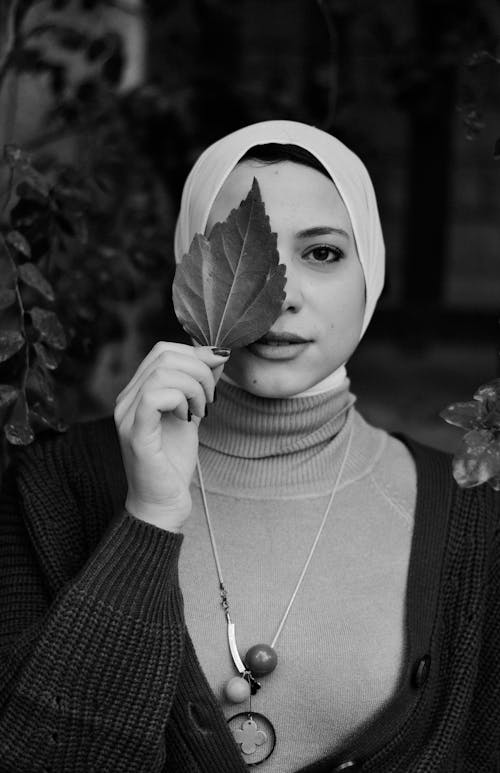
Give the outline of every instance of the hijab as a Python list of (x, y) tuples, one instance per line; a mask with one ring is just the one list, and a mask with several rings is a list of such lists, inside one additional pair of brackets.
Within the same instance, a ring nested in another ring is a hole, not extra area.
[[(178, 263), (188, 251), (195, 233), (204, 233), (212, 205), (225, 180), (244, 154), (253, 146), (271, 143), (296, 145), (310, 152), (324, 167), (333, 180), (349, 214), (359, 258), (365, 278), (366, 296), (363, 324), (360, 339), (364, 333), (372, 316), (384, 282), (385, 252), (384, 243), (375, 194), (368, 172), (361, 160), (338, 139), (318, 128), (300, 122), (284, 120), (271, 120), (248, 125), (220, 139), (205, 149), (193, 166), (185, 182), (175, 231), (174, 246), (175, 258)], [(342, 365), (320, 382), (297, 396), (307, 396), (321, 393), (340, 386), (346, 379), (346, 365)]]

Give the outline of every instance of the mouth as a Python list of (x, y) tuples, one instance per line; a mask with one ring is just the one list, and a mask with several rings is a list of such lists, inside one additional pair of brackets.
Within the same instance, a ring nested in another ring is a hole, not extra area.
[(286, 332), (280, 333), (270, 331), (254, 343), (270, 346), (286, 346), (296, 344), (301, 344), (310, 343), (310, 341), (295, 334)]
[(284, 360), (293, 359), (303, 352), (311, 341), (295, 334), (286, 332), (281, 333), (269, 332), (253, 343), (249, 345), (248, 349), (253, 355), (265, 360)]

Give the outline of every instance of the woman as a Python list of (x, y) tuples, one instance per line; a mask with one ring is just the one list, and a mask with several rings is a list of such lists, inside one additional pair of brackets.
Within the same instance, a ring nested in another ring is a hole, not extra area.
[(197, 161), (186, 182), (176, 231), (176, 257), (180, 261), (196, 232), (207, 234), (243, 200), (256, 177), (287, 272), (286, 297), (279, 317), (264, 338), (232, 352), (165, 342), (157, 343), (117, 399), (114, 419), (74, 426), (65, 436), (45, 437), (22, 455), (6, 477), (2, 514), (3, 556), (0, 771), (179, 771), (236, 772), (257, 764), (262, 771), (415, 771), (495, 771), (500, 766), (500, 665), (496, 654), (500, 623), (499, 511), (487, 486), (465, 492), (454, 486), (448, 456), (368, 425), (356, 410), (344, 367), (368, 324), (383, 283), (383, 243), (373, 190), (364, 166), (343, 144), (316, 128), (289, 121), (270, 121), (246, 127), (213, 144)]

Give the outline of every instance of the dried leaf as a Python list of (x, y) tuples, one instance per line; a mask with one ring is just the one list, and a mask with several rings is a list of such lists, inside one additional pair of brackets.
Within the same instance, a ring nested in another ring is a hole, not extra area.
[(254, 177), (252, 189), (237, 209), (232, 210), (225, 222), (215, 224), (209, 239), (196, 233), (188, 252), (177, 267), (173, 285), (173, 299), (176, 315), (187, 333), (200, 344), (229, 348), (245, 346), (261, 337), (269, 330), (280, 313), (285, 295), (285, 266), (279, 263), (276, 234), (272, 232), (257, 181)]
[(9, 307), (13, 305), (16, 301), (16, 294), (14, 290), (8, 289), (0, 289), (0, 309), (4, 309)]
[(0, 362), (4, 362), (21, 349), (25, 342), (24, 336), (18, 331), (4, 331), (0, 331)]
[(62, 350), (66, 348), (67, 344), (65, 332), (59, 320), (54, 312), (38, 307), (33, 307), (29, 311), (35, 329), (39, 332), (41, 340), (47, 343), (55, 349)]
[(5, 240), (19, 252), (29, 259), (31, 258), (31, 248), (27, 240), (18, 230), (13, 230), (8, 233)]
[(26, 263), (19, 265), (18, 270), (19, 276), (24, 283), (35, 289), (43, 295), (48, 301), (54, 301), (55, 295), (53, 288), (43, 275), (35, 264), (31, 263)]

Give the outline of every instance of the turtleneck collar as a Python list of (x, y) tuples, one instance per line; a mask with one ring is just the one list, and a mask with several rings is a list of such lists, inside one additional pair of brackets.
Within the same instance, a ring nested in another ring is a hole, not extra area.
[[(350, 382), (347, 377), (342, 385), (330, 391), (317, 395), (279, 399), (272, 399), (255, 396), (227, 382), (219, 381), (217, 388), (217, 402), (209, 406), (208, 416), (201, 422), (199, 431), (200, 445), (199, 455), (207, 489), (230, 496), (271, 497), (304, 496), (327, 493), (331, 487), (337, 464), (342, 455), (347, 439), (349, 426), (357, 415), (359, 424), (362, 420), (353, 408), (356, 398), (350, 391)], [(375, 439), (368, 434), (352, 447), (346, 473), (355, 477), (378, 452), (379, 436)]]
[(264, 459), (269, 457), (291, 455), (317, 446), (332, 439), (339, 431), (345, 422), (348, 409), (354, 404), (356, 398), (349, 391), (350, 382), (347, 377), (339, 387), (319, 395), (289, 398), (273, 399), (257, 396), (224, 381), (218, 382), (216, 403), (210, 406), (207, 418), (200, 424), (200, 441), (201, 445), (229, 456), (248, 459)]

